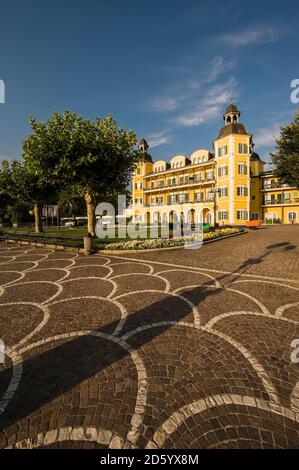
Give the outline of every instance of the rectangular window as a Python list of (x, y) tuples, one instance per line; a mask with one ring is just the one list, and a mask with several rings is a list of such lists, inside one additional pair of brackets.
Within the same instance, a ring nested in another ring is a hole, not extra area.
[(188, 193), (182, 193), (178, 195), (178, 201), (179, 203), (183, 203), (188, 202)]
[(179, 182), (181, 185), (186, 184), (188, 184), (189, 180), (189, 179), (188, 175), (184, 175), (179, 177)]
[(155, 188), (155, 184), (154, 181), (151, 181), (150, 185), (152, 190), (153, 189)]
[(239, 143), (238, 146), (238, 150), (239, 154), (247, 154), (248, 152), (248, 145), (246, 144)]
[(237, 219), (240, 220), (248, 220), (248, 212), (245, 210), (238, 210), (237, 213)]
[(265, 195), (263, 198), (263, 203), (266, 204), (270, 204), (271, 202), (271, 196), (269, 195)]
[(164, 180), (159, 180), (158, 183), (158, 188), (160, 188), (164, 187)]
[(141, 182), (137, 182), (136, 184), (135, 182), (135, 190), (139, 190), (142, 189), (142, 185)]
[(289, 192), (288, 193), (284, 193), (283, 196), (283, 200), (286, 201), (290, 201), (290, 196), (291, 196)]
[(238, 174), (245, 175), (247, 175), (248, 172), (247, 165), (243, 163), (239, 163), (241, 164), (238, 164)]
[(227, 187), (224, 187), (220, 188), (219, 198), (220, 197), (227, 197), (228, 195), (228, 189)]
[(177, 201), (177, 196), (175, 195), (170, 195), (168, 199), (168, 203), (171, 204), (175, 204)]
[(259, 213), (252, 212), (251, 215), (251, 220), (258, 220), (259, 218)]
[(218, 150), (218, 157), (220, 157), (226, 155), (228, 152), (228, 147), (226, 146), (221, 146), (223, 147), (219, 147)]
[(228, 220), (228, 211), (219, 211), (218, 215), (218, 219), (221, 220)]
[(237, 189), (237, 195), (240, 196), (248, 196), (248, 190), (247, 186), (238, 186)]
[(195, 201), (198, 202), (203, 201), (204, 197), (204, 193), (202, 192), (199, 192), (195, 193)]
[(228, 166), (220, 166), (218, 169), (218, 176), (220, 177), (228, 175)]
[(214, 172), (212, 171), (206, 171), (206, 179), (211, 180), (215, 179), (214, 178)]

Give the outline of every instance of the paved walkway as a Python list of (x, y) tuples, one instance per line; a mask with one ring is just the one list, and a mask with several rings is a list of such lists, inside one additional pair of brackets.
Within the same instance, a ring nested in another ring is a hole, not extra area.
[(290, 361), (292, 339), (299, 338), (299, 227), (272, 227), (208, 245), (197, 251), (184, 250), (124, 256), (82, 256), (14, 245), (0, 245), (0, 302), (1, 337), (6, 344), (6, 362), (0, 368), (0, 447), (53, 447), (140, 448), (299, 447), (299, 365)]

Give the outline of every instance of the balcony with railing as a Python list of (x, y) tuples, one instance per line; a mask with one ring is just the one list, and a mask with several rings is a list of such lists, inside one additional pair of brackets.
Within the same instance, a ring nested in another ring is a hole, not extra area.
[(277, 205), (286, 205), (299, 204), (299, 198), (285, 198), (287, 199), (277, 198), (279, 199), (264, 200), (262, 203), (262, 205), (266, 206)]
[(214, 174), (204, 178), (189, 178), (188, 180), (171, 182), (165, 182), (165, 184), (161, 183), (156, 185), (152, 185), (152, 184), (148, 187), (144, 187), (144, 192), (163, 190), (171, 188), (182, 187), (187, 187), (202, 184), (211, 183), (215, 182), (215, 176)]
[(262, 186), (262, 191), (264, 191), (274, 189), (282, 189), (292, 188), (287, 184), (283, 184), (278, 182), (276, 183), (264, 183), (263, 188)]
[(192, 200), (190, 199), (182, 201), (176, 200), (170, 200), (168, 199), (166, 203), (147, 203), (143, 204), (144, 207), (149, 208), (154, 207), (169, 206), (176, 205), (193, 204), (212, 203), (215, 201), (212, 199), (206, 198), (204, 199), (196, 199)]

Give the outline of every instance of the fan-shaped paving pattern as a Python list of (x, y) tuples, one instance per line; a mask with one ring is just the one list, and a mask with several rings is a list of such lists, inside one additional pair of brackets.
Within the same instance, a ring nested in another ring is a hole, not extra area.
[(290, 342), (299, 335), (299, 283), (258, 276), (254, 278), (241, 270), (233, 273), (185, 266), (174, 264), (174, 252), (169, 252), (170, 263), (160, 261), (158, 253), (153, 261), (131, 256), (85, 256), (46, 249), (0, 244), (0, 310), (1, 336), (6, 346), (5, 364), (0, 367), (0, 447), (34, 448), (126, 448), (145, 447), (152, 448), (294, 447), (298, 446), (299, 396), (298, 365), (290, 362)]

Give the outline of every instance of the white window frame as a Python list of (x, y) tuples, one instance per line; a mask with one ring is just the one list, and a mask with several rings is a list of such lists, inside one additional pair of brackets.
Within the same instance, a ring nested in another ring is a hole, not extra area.
[(228, 197), (228, 187), (223, 187), (219, 188), (220, 192), (219, 193), (219, 197)]
[(219, 177), (223, 177), (228, 175), (228, 167), (227, 165), (223, 165), (218, 167), (218, 175)]
[(224, 146), (222, 146), (218, 148), (218, 157), (221, 157), (228, 154), (228, 146), (226, 145)]
[(241, 154), (248, 154), (248, 147), (247, 143), (239, 143), (238, 146), (238, 153)]
[(226, 210), (221, 210), (220, 212), (219, 210), (218, 216), (219, 220), (228, 220), (229, 218), (229, 212)]
[(239, 210), (237, 210), (237, 220), (248, 220), (248, 214), (247, 210), (243, 209)]
[(238, 163), (238, 174), (241, 175), (247, 175), (248, 173), (248, 168), (247, 164), (243, 163)]
[(245, 185), (241, 185), (237, 186), (237, 196), (248, 196), (248, 187)]

